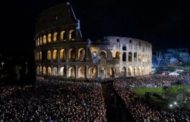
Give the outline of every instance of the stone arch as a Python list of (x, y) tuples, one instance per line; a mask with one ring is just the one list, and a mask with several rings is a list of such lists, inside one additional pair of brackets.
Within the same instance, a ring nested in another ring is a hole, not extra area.
[(42, 60), (42, 51), (40, 51), (39, 54), (39, 60)]
[(84, 66), (80, 66), (78, 69), (78, 78), (85, 78), (85, 67)]
[(122, 61), (126, 62), (126, 52), (123, 52), (122, 57)]
[(126, 77), (126, 71), (127, 73), (126, 69), (127, 71), (126, 67), (123, 67), (122, 70), (122, 76), (125, 77)]
[(112, 68), (109, 68), (108, 72), (108, 76), (110, 76), (112, 78), (116, 77), (115, 76), (115, 68), (111, 67)]
[(128, 76), (133, 76), (133, 69), (130, 65), (130, 67), (128, 67)]
[(137, 62), (137, 52), (134, 52), (134, 61)]
[(135, 70), (133, 70), (134, 72), (134, 76), (138, 76), (138, 71), (137, 67), (132, 68)]
[(57, 76), (58, 74), (58, 68), (57, 67), (53, 67), (52, 74), (53, 76)]
[(76, 76), (75, 69), (76, 68), (72, 66), (68, 68), (68, 78), (75, 78)]
[(132, 52), (129, 52), (128, 55), (128, 62), (132, 62)]
[(65, 50), (63, 49), (62, 48), (59, 52), (59, 57), (61, 61), (65, 60)]
[(65, 31), (61, 31), (60, 34), (60, 40), (66, 40), (66, 32)]
[(91, 78), (95, 79), (97, 76), (97, 71), (95, 67), (89, 67), (88, 72), (88, 77)]
[(142, 74), (141, 71), (141, 67), (138, 67), (138, 75), (140, 76)]
[(79, 61), (84, 61), (85, 57), (85, 49), (84, 48), (80, 48), (79, 50), (78, 48), (78, 57)]
[(36, 68), (36, 74), (39, 75), (40, 73), (40, 69), (38, 65)]
[(46, 67), (44, 65), (43, 70), (43, 75), (46, 75)]
[(54, 32), (53, 37), (53, 41), (56, 42), (57, 41), (57, 37), (58, 33), (56, 32)]
[(51, 37), (51, 33), (49, 33), (48, 36), (48, 41), (50, 44), (52, 40)]
[(74, 40), (76, 37), (76, 31), (73, 29), (72, 28), (69, 32), (69, 40)]
[(122, 47), (123, 52), (124, 51), (128, 50), (127, 49), (125, 45)]
[(43, 39), (44, 38), (40, 37), (40, 45), (43, 45)]
[(101, 50), (100, 54), (101, 58), (107, 58), (107, 52), (105, 50)]
[(120, 52), (118, 50), (115, 54), (115, 59), (120, 59)]
[(47, 71), (47, 75), (50, 76), (52, 75), (52, 71), (51, 67), (46, 68), (49, 69)]
[(76, 58), (76, 53), (75, 49), (71, 48), (70, 50), (69, 48), (68, 54), (69, 60), (73, 60), (73, 62)]
[(66, 67), (63, 66), (59, 68), (59, 76), (65, 76), (66, 74)]
[(53, 51), (53, 60), (56, 60), (57, 58), (57, 50), (55, 48)]
[(43, 44), (46, 44), (47, 41), (46, 36), (45, 34), (43, 37)]
[(51, 60), (51, 51), (49, 49), (47, 52), (47, 60)]
[(43, 73), (43, 67), (41, 65), (39, 69), (40, 73), (38, 74), (42, 75)]

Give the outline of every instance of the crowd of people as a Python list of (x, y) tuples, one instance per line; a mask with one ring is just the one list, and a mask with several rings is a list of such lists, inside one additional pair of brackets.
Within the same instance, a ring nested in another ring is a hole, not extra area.
[(57, 121), (83, 121), (88, 122), (92, 121), (97, 122), (102, 122), (106, 121), (106, 112), (104, 99), (103, 97), (101, 84), (93, 83), (84, 83), (69, 82), (63, 83), (39, 84), (35, 86), (28, 86), (6, 87), (0, 87), (1, 94), (0, 101), (0, 121), (10, 121), (8, 122), (15, 121), (40, 121), (38, 122), (46, 121), (50, 122)]
[(161, 121), (168, 122), (189, 122), (190, 120), (190, 115), (189, 115), (183, 111), (177, 110), (170, 111), (160, 110), (155, 106), (147, 102), (145, 99), (138, 96), (131, 90), (131, 86), (134, 87), (149, 87), (151, 86), (160, 87), (166, 84), (168, 85), (172, 85), (170, 84), (180, 81), (178, 80), (183, 80), (184, 76), (180, 77), (166, 77), (157, 76), (153, 77), (143, 77), (127, 79), (117, 79), (113, 84), (113, 86), (115, 90), (125, 103), (127, 109), (130, 113), (133, 118), (137, 121), (152, 122), (157, 122)]

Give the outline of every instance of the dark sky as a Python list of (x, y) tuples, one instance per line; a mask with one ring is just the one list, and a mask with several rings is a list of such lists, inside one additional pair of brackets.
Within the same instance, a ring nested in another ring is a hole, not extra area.
[[(175, 1), (166, 2), (166, 0), (159, 0), (159, 2), (152, 0), (152, 2), (144, 2), (144, 0), (138, 0), (140, 1), (133, 0), (129, 1), (125, 0), (70, 0), (77, 17), (81, 20), (81, 27), (84, 39), (89, 38), (93, 40), (100, 38), (107, 35), (113, 35), (120, 36), (133, 37), (143, 39), (148, 41), (153, 44), (153, 49), (172, 47), (176, 48), (189, 46), (190, 36), (190, 4), (186, 1), (180, 0), (175, 2)], [(41, 11), (45, 9), (58, 3), (64, 2), (64, 0), (7, 0), (3, 0), (0, 5), (0, 24), (1, 29), (0, 50), (9, 50), (14, 52), (19, 51), (26, 53), (33, 51), (34, 45), (33, 39), (35, 34), (35, 24), (37, 17)]]

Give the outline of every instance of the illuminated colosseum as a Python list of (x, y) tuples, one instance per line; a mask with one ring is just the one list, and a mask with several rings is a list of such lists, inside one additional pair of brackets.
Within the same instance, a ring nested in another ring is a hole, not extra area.
[(80, 29), (80, 21), (76, 17), (73, 10), (71, 5), (67, 2), (48, 9), (41, 14), (38, 21), (36, 25), (36, 30), (37, 34), (35, 36), (36, 47), (35, 50), (36, 70), (36, 74), (37, 79), (41, 78), (46, 79), (54, 78), (61, 79), (104, 79), (124, 77), (130, 77), (137, 76), (146, 75), (150, 74), (151, 70), (152, 48), (151, 44), (145, 41), (133, 38), (112, 36), (104, 37), (103, 39), (96, 41), (89, 41), (91, 40), (84, 41)]

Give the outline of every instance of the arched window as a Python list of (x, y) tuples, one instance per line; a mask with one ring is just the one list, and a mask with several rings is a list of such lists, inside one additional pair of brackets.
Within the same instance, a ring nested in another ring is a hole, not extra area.
[(36, 69), (36, 74), (39, 75), (40, 73), (39, 66), (37, 66)]
[(69, 59), (71, 60), (75, 60), (76, 58), (76, 53), (75, 49), (71, 49), (73, 48), (69, 49)]
[(48, 42), (51, 43), (51, 33), (49, 33), (48, 36)]
[(36, 46), (39, 46), (39, 37), (36, 41)]
[(103, 50), (100, 52), (100, 56), (103, 58), (107, 58), (107, 54), (105, 50)]
[(123, 45), (122, 50), (125, 51), (127, 50), (125, 45), (124, 47)]
[(57, 50), (53, 50), (53, 60), (56, 60), (57, 58)]
[(78, 78), (85, 78), (85, 68), (86, 67), (82, 66), (78, 68)]
[(46, 40), (46, 35), (44, 35), (43, 38), (43, 44), (46, 44), (47, 38)]
[(50, 75), (51, 77), (52, 73), (51, 67), (48, 67), (48, 72), (47, 73), (49, 77)]
[(75, 76), (75, 68), (73, 67), (69, 67), (68, 72), (68, 77), (71, 78), (75, 78), (76, 74)]
[(44, 73), (43, 72), (42, 66), (40, 66), (40, 74)]
[(61, 31), (60, 35), (60, 39), (63, 40), (67, 39), (66, 38), (66, 32), (65, 31)]
[(122, 56), (122, 61), (126, 61), (126, 52), (124, 52)]
[(43, 75), (46, 75), (46, 67), (44, 65), (43, 70)]
[(137, 52), (135, 52), (134, 55), (134, 61), (137, 61)]
[(53, 67), (53, 74), (52, 72), (53, 76), (57, 76), (58, 75), (58, 71), (57, 67)]
[(62, 61), (63, 61), (65, 57), (64, 56), (64, 49), (61, 49), (59, 54), (61, 62)]
[(47, 59), (50, 60), (51, 60), (51, 52), (52, 51), (48, 50), (47, 55)]
[(38, 61), (39, 59), (38, 52), (36, 52), (35, 55), (35, 60)]
[(131, 62), (132, 62), (132, 52), (129, 52), (128, 55), (128, 61)]
[(84, 61), (85, 55), (85, 49), (84, 48), (80, 48), (78, 51), (78, 58), (80, 61)]
[(73, 29), (69, 31), (69, 40), (74, 40), (76, 35), (75, 30)]
[(42, 37), (40, 37), (40, 45), (44, 44), (43, 43)]
[(57, 41), (57, 34), (59, 33), (55, 32), (53, 35), (53, 40), (54, 42)]
[(40, 50), (39, 55), (39, 60), (42, 60), (42, 52)]
[(115, 54), (115, 59), (120, 59), (120, 52), (117, 51)]

